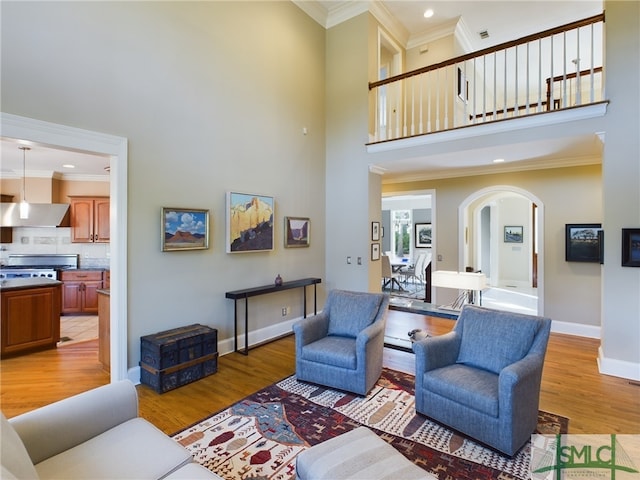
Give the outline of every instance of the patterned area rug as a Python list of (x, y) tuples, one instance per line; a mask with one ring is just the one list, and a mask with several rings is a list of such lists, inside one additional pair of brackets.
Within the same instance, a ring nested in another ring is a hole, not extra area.
[[(413, 392), (414, 377), (403, 373), (385, 369), (379, 381), (366, 398), (297, 381), (293, 375), (252, 395), (224, 410), (174, 435), (174, 439), (191, 451), (196, 461), (227, 480), (244, 479), (260, 479), (287, 480), (295, 478), (295, 456), (305, 449), (365, 424), (416, 464), (443, 479), (529, 479), (530, 448), (526, 445), (514, 458), (508, 458), (451, 431), (415, 413)], [(568, 419), (544, 412), (539, 412), (538, 433), (550, 434), (567, 433)]]

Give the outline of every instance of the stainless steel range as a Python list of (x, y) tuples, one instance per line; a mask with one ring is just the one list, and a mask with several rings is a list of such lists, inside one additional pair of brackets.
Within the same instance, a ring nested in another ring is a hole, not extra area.
[(59, 270), (72, 269), (78, 269), (79, 255), (75, 254), (14, 254), (8, 256), (8, 263), (0, 268), (0, 279), (42, 277), (54, 279), (59, 279)]

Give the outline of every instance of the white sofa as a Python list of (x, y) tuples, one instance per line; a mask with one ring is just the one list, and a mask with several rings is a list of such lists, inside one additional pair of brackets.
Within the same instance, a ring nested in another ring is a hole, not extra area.
[(130, 381), (126, 380), (107, 385), (60, 401), (7, 420), (3, 414), (1, 420), (1, 466), (0, 479), (137, 479), (223, 479), (194, 462), (189, 452), (150, 423), (138, 416), (138, 400), (136, 388)]

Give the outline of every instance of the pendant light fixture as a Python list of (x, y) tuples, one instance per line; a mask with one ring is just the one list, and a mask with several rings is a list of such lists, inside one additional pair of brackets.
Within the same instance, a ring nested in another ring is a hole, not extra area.
[(19, 207), (19, 211), (20, 219), (29, 219), (29, 205), (26, 200), (26, 187), (25, 189), (26, 181), (26, 151), (31, 149), (28, 147), (22, 146), (17, 147), (23, 151), (23, 167), (22, 200)]

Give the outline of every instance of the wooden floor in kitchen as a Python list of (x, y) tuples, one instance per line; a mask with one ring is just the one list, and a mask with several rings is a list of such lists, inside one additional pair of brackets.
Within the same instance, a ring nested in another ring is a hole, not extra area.
[[(569, 433), (640, 433), (640, 383), (599, 374), (596, 360), (600, 341), (552, 333), (544, 366), (540, 406), (542, 410), (569, 417)], [(218, 372), (199, 381), (161, 395), (142, 385), (138, 386), (141, 414), (169, 435), (215, 412), (274, 382), (294, 373), (295, 369), (294, 337), (288, 336), (250, 350), (249, 356), (233, 353), (219, 357)], [(0, 361), (0, 398), (3, 413), (9, 418), (32, 409), (109, 382), (109, 374), (102, 369), (97, 357), (97, 340), (76, 343), (56, 349)], [(454, 321), (391, 310), (388, 316), (387, 333), (392, 336), (406, 335), (409, 330), (420, 328), (434, 335), (445, 333), (452, 328)], [(414, 354), (385, 348), (384, 363), (386, 367), (414, 374)]]
[(98, 324), (98, 316), (86, 315), (72, 316), (67, 315), (61, 316), (60, 323), (60, 334), (61, 338), (59, 346), (67, 346), (79, 342), (96, 339), (99, 335)]

